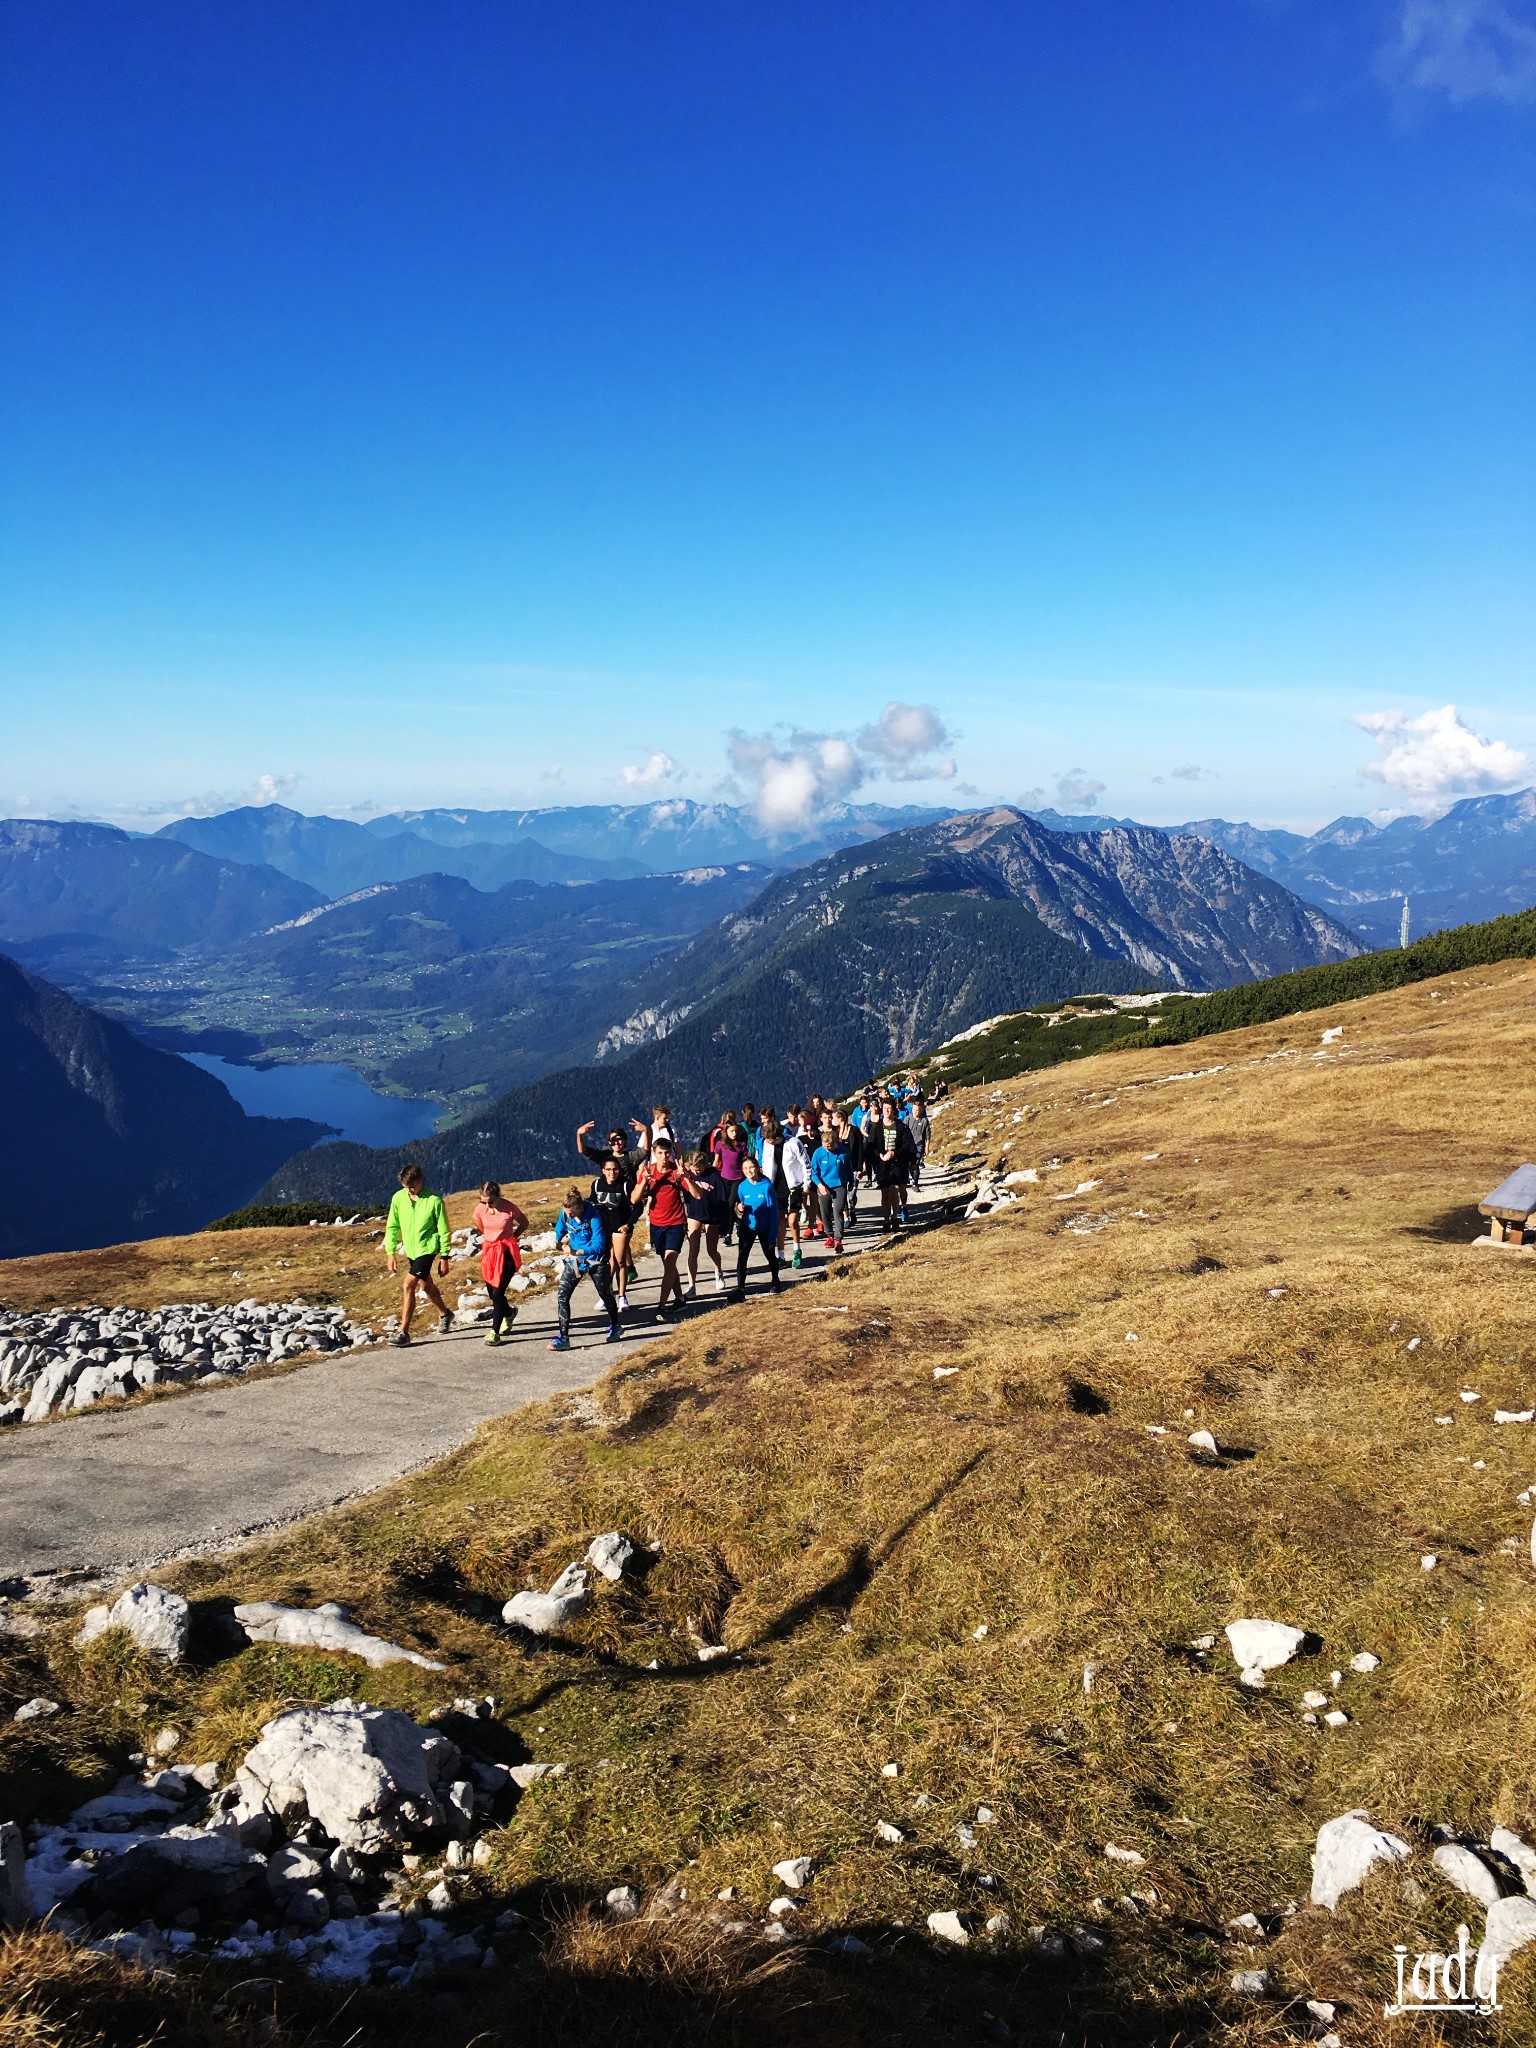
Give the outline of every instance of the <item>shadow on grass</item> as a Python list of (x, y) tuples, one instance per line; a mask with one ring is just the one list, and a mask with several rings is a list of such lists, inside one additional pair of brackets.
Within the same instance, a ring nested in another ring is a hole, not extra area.
[(1403, 1234), (1415, 1238), (1437, 1242), (1470, 1245), (1476, 1238), (1487, 1234), (1488, 1224), (1474, 1203), (1443, 1211), (1421, 1222), (1403, 1226)]

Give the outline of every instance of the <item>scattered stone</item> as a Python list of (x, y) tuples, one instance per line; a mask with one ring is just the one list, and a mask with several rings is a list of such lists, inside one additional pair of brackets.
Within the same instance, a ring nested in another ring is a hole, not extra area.
[(640, 1898), (635, 1888), (627, 1885), (610, 1888), (605, 1897), (605, 1908), (609, 1917), (618, 1921), (628, 1921), (637, 1917), (640, 1910)]
[(833, 1936), (825, 1945), (829, 1952), (859, 1959), (868, 1958), (872, 1952), (868, 1945), (856, 1936), (848, 1933)]
[(1143, 1854), (1135, 1849), (1123, 1847), (1111, 1841), (1104, 1845), (1103, 1854), (1108, 1860), (1133, 1867), (1144, 1867), (1147, 1860)]
[(619, 1582), (637, 1554), (634, 1544), (619, 1532), (614, 1531), (595, 1537), (586, 1552), (585, 1562), (607, 1580), (614, 1583)]
[(1322, 1716), (1324, 1725), (1336, 1729), (1347, 1725), (1350, 1717), (1343, 1710), (1335, 1708)]
[(788, 1891), (797, 1891), (804, 1888), (809, 1882), (814, 1868), (813, 1859), (804, 1856), (782, 1860), (772, 1867), (772, 1874), (780, 1879)]
[(1495, 1904), (1503, 1895), (1503, 1890), (1496, 1875), (1472, 1849), (1461, 1843), (1451, 1842), (1438, 1845), (1432, 1853), (1432, 1861), (1441, 1874), (1458, 1890), (1487, 1908)]
[(900, 1775), (900, 1765), (895, 1762), (889, 1762), (881, 1767), (881, 1776), (886, 1778), (895, 1779)]
[(141, 1650), (168, 1663), (177, 1663), (184, 1657), (191, 1626), (190, 1608), (184, 1597), (147, 1582), (139, 1582), (126, 1589), (114, 1603), (89, 1608), (75, 1641), (86, 1645), (109, 1628), (123, 1628)]
[(1071, 1930), (1068, 1938), (1073, 1951), (1080, 1959), (1089, 1960), (1101, 1954), (1106, 1946), (1105, 1937), (1091, 1929), (1079, 1926)]
[(1239, 1996), (1262, 1999), (1271, 1996), (1272, 1984), (1271, 1973), (1265, 1969), (1252, 1969), (1235, 1972), (1230, 1980), (1232, 1991)]
[[(1422, 1570), (1429, 1571), (1435, 1570), (1439, 1562), (1438, 1555), (1431, 1553), (1422, 1554), (1419, 1561)], [(1533, 1534), (1533, 1554), (1536, 1554), (1536, 1534)]]
[(1315, 1689), (1310, 1689), (1301, 1694), (1303, 1707), (1313, 1710), (1321, 1710), (1326, 1708), (1328, 1704), (1328, 1694)]
[(450, 1910), (453, 1904), (453, 1895), (446, 1880), (441, 1880), (426, 1893), (426, 1903), (433, 1912), (442, 1913)]
[(14, 1711), (12, 1718), (14, 1723), (23, 1723), (54, 1717), (62, 1711), (60, 1704), (56, 1701), (40, 1696), (28, 1701)]
[(153, 1755), (166, 1756), (172, 1754), (180, 1745), (182, 1738), (180, 1731), (171, 1726), (159, 1731), (152, 1746)]
[(945, 1910), (928, 1913), (927, 1924), (928, 1932), (938, 1939), (959, 1946), (968, 1946), (972, 1937), (971, 1931), (974, 1924), (972, 1916), (958, 1911)]
[(587, 1574), (583, 1565), (572, 1563), (561, 1572), (547, 1593), (527, 1589), (514, 1595), (502, 1609), (502, 1619), (507, 1625), (519, 1627), (534, 1635), (556, 1634), (587, 1607), (591, 1596)]
[(1265, 1939), (1265, 1930), (1257, 1915), (1249, 1911), (1229, 1919), (1225, 1924), (1225, 1931), (1235, 1939), (1250, 1942), (1256, 1942)]
[(955, 1830), (957, 1840), (962, 1851), (970, 1852), (976, 1848), (978, 1839), (974, 1828), (966, 1823), (960, 1823)]
[(1411, 1853), (1408, 1843), (1374, 1826), (1365, 1809), (1354, 1809), (1325, 1823), (1319, 1830), (1313, 1860), (1311, 1903), (1333, 1910), (1342, 1896), (1359, 1887), (1376, 1864), (1407, 1861)]
[(1378, 1668), (1381, 1660), (1375, 1654), (1368, 1652), (1360, 1652), (1349, 1660), (1349, 1669), (1356, 1674), (1364, 1675)]
[(1209, 1430), (1200, 1429), (1191, 1433), (1187, 1439), (1190, 1446), (1211, 1456), (1220, 1456), (1219, 1447), (1214, 1436)]
[(473, 1867), (482, 1870), (490, 1867), (494, 1859), (494, 1854), (489, 1843), (482, 1837), (474, 1842), (470, 1859)]
[(1052, 1932), (1042, 1925), (1029, 1927), (1026, 1938), (1028, 1947), (1042, 1960), (1055, 1962), (1064, 1960), (1068, 1951), (1068, 1945), (1065, 1937)]
[(898, 1846), (907, 1839), (907, 1832), (899, 1826), (883, 1819), (876, 1822), (875, 1832), (878, 1840), (890, 1846)]
[(365, 1632), (348, 1618), (346, 1607), (330, 1601), (312, 1609), (295, 1608), (272, 1602), (254, 1602), (237, 1605), (233, 1614), (252, 1642), (267, 1642), (309, 1647), (356, 1656), (374, 1669), (403, 1660), (423, 1669), (441, 1671), (445, 1665)]
[(1520, 1425), (1529, 1424), (1536, 1416), (1536, 1409), (1520, 1411), (1511, 1411), (1496, 1409), (1493, 1420), (1497, 1424), (1515, 1424)]
[(781, 1919), (799, 1912), (798, 1902), (787, 1896), (779, 1896), (772, 1900), (766, 1910), (771, 1919)]
[(567, 1766), (564, 1762), (535, 1762), (508, 1767), (508, 1774), (513, 1784), (521, 1790), (526, 1790), (535, 1783), (558, 1778), (566, 1774)]
[(1005, 1913), (996, 1913), (986, 1919), (985, 1930), (989, 1936), (998, 1937), (1011, 1932), (1012, 1924), (1011, 1916)]

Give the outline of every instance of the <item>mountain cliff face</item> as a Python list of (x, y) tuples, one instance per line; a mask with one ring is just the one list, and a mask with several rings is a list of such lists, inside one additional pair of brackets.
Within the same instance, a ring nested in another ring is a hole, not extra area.
[(324, 1135), (311, 1121), (247, 1117), (219, 1081), (187, 1062), (143, 1045), (123, 1027), (85, 1008), (0, 956), (0, 1062), (9, 1084), (0, 1098), (0, 1136), (13, 1194), (0, 1215), (0, 1257), (80, 1248), (196, 1229), (212, 1217), (242, 1204), (285, 1157)]
[[(780, 1106), (812, 1089), (837, 1090), (989, 1016), (1045, 999), (1154, 986), (1210, 988), (1354, 954), (1360, 948), (1326, 916), (1245, 869), (1205, 841), (1122, 827), (1084, 840), (1054, 835), (1015, 810), (999, 809), (902, 832), (826, 859), (776, 881), (753, 902), (644, 976), (615, 1049), (635, 1048), (597, 1068), (568, 1069), (508, 1095), (416, 1149), (444, 1183), (557, 1170), (572, 1159), (571, 1130), (587, 1117), (626, 1116), (664, 1100), (687, 1130), (745, 1094)], [(373, 1199), (390, 1181), (399, 1157), (341, 1145), (288, 1162), (269, 1190), (273, 1198)]]

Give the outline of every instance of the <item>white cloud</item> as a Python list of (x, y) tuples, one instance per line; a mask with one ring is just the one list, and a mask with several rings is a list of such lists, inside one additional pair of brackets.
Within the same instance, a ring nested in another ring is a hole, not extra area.
[(540, 771), (539, 780), (544, 783), (558, 784), (564, 781), (564, 769), (559, 763), (546, 767)]
[(857, 735), (857, 744), (862, 753), (871, 759), (909, 768), (922, 756), (931, 755), (949, 744), (951, 736), (934, 707), (924, 704), (908, 704), (893, 700), (886, 704), (877, 721), (862, 728)]
[(1194, 783), (1203, 780), (1218, 779), (1215, 772), (1196, 764), (1189, 764), (1173, 768), (1169, 771), (1171, 778)]
[(256, 785), (248, 801), (257, 805), (267, 805), (279, 802), (294, 790), (302, 778), (298, 772), (287, 772), (280, 774), (263, 774), (258, 777)]
[(1483, 794), (1507, 788), (1528, 773), (1530, 757), (1502, 741), (1489, 739), (1475, 732), (1460, 717), (1452, 704), (1414, 718), (1399, 710), (1357, 715), (1351, 722), (1374, 738), (1379, 757), (1361, 771), (1366, 777), (1420, 798)]
[(953, 779), (957, 772), (953, 759), (931, 759), (935, 751), (949, 742), (951, 735), (933, 707), (891, 701), (876, 720), (853, 736), (792, 731), (782, 737), (733, 731), (728, 742), (731, 767), (761, 826), (778, 836), (809, 827), (828, 807), (852, 796), (867, 780), (881, 778), (894, 783)]
[(1056, 787), (1056, 799), (1060, 805), (1091, 810), (1096, 807), (1098, 797), (1104, 793), (1106, 784), (1091, 777), (1081, 768), (1075, 768), (1059, 777)]
[(628, 788), (652, 788), (677, 779), (683, 772), (674, 758), (663, 750), (657, 749), (651, 753), (648, 759), (642, 766), (626, 765), (621, 772), (621, 780)]
[(1536, 98), (1536, 22), (1505, 0), (1403, 0), (1392, 39), (1380, 50), (1376, 69), (1383, 82), (1398, 93), (1441, 94), (1457, 105), (1488, 98), (1516, 105)]
[(729, 754), (732, 770), (745, 786), (757, 820), (769, 834), (782, 834), (809, 826), (827, 807), (852, 795), (865, 779), (865, 767), (852, 743), (845, 736), (791, 732), (781, 744), (768, 734), (752, 736), (737, 730), (730, 735)]

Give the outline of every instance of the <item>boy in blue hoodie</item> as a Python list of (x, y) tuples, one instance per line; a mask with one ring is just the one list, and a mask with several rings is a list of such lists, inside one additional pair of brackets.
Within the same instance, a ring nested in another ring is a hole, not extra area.
[(557, 1286), (558, 1333), (548, 1348), (561, 1351), (570, 1349), (570, 1302), (581, 1277), (590, 1278), (607, 1313), (609, 1324), (606, 1342), (617, 1343), (623, 1335), (609, 1268), (609, 1242), (603, 1216), (598, 1204), (573, 1184), (567, 1191), (555, 1225), (556, 1249), (568, 1251)]

